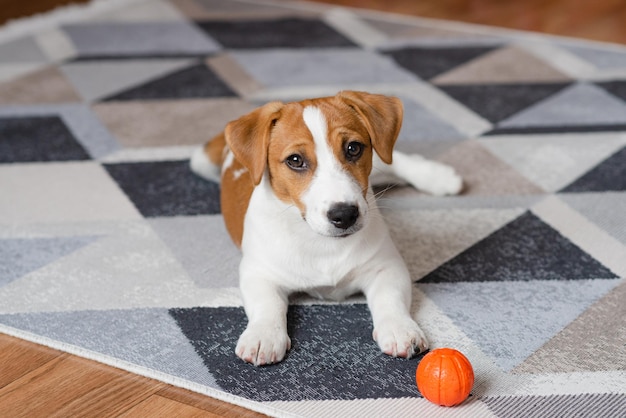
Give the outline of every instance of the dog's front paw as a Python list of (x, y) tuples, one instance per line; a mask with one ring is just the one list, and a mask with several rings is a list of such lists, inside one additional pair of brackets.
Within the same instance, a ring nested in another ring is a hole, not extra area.
[(249, 327), (243, 332), (238, 341), (236, 348), (236, 353), (238, 357), (247, 362), (259, 366), (276, 363), (282, 361), (287, 351), (291, 346), (291, 340), (285, 331), (270, 327)]
[(385, 354), (395, 357), (400, 357), (409, 358), (428, 349), (428, 342), (425, 335), (421, 329), (415, 322), (408, 318), (401, 320), (387, 321), (378, 325), (373, 334), (374, 339)]

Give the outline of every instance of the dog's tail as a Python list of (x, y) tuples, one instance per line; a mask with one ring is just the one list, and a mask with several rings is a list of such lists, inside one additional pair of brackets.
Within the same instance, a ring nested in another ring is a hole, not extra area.
[(226, 144), (225, 139), (223, 134), (220, 134), (202, 146), (197, 148), (193, 153), (190, 159), (190, 168), (195, 174), (207, 180), (219, 183), (221, 180), (221, 168), (226, 154), (228, 150)]

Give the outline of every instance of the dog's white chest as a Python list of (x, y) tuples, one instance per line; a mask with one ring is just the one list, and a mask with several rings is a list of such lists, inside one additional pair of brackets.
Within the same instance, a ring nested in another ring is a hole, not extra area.
[[(381, 217), (376, 215), (370, 219), (370, 223), (356, 234), (343, 238), (322, 236), (313, 231), (303, 219), (296, 208), (285, 204), (274, 197), (269, 186), (264, 180), (254, 191), (246, 215), (242, 248), (244, 259), (250, 261), (250, 265), (264, 274), (271, 275), (270, 279), (292, 289), (309, 292), (319, 297), (341, 299), (353, 292), (352, 282), (358, 279), (359, 272), (369, 268), (370, 261), (379, 247), (376, 242), (384, 241), (387, 233)], [(372, 239), (378, 234), (378, 238)]]

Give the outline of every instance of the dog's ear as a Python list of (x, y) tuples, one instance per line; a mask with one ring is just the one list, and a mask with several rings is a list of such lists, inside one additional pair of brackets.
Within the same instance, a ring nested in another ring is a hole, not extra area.
[(226, 142), (229, 148), (233, 153), (236, 159), (242, 163), (248, 170), (255, 185), (259, 184), (266, 168), (267, 162), (268, 145), (272, 127), (280, 115), (280, 110), (284, 104), (280, 102), (270, 102), (246, 115), (228, 123), (225, 129), (225, 136)]
[(391, 164), (393, 148), (397, 139), (402, 124), (403, 114), (403, 106), (401, 100), (395, 97), (352, 91), (342, 91), (337, 96), (345, 102), (358, 113), (370, 136), (374, 149), (384, 163)]

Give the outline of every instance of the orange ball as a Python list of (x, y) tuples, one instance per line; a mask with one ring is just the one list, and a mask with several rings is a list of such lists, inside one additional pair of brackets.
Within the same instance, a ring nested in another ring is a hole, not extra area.
[(474, 383), (474, 374), (472, 366), (468, 359), (460, 351), (450, 348), (440, 348), (432, 351), (423, 357), (418, 366), (416, 372), (416, 381), (418, 389), (425, 398), (434, 403), (443, 406), (453, 406), (462, 403), (469, 395)]

